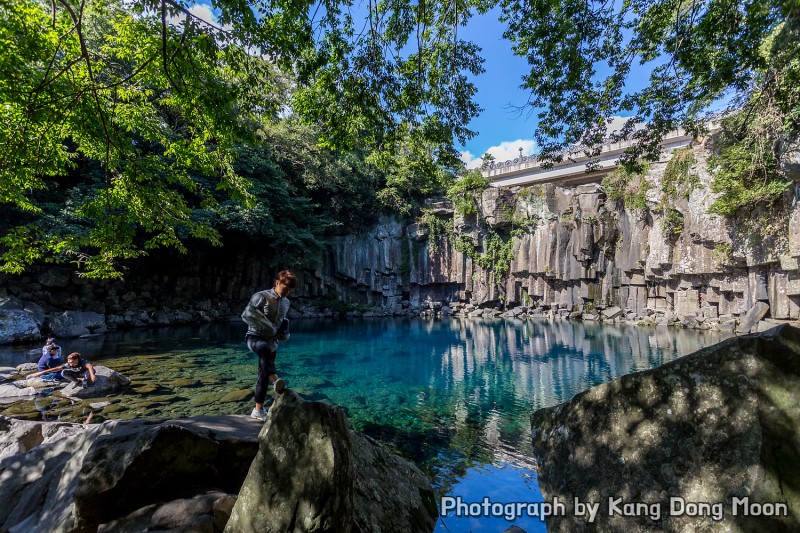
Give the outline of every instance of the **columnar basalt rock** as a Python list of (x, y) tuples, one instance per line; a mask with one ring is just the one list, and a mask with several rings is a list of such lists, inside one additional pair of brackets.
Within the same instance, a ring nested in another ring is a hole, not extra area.
[[(292, 316), (332, 316), (346, 311), (349, 316), (391, 316), (436, 314), (425, 302), (466, 303), (465, 307), (449, 308), (457, 314), (487, 307), (511, 308), (522, 304), (528, 316), (579, 316), (584, 312), (616, 305), (626, 312), (619, 320), (729, 330), (759, 302), (769, 305), (765, 320), (800, 320), (800, 190), (795, 183), (792, 192), (773, 206), (730, 219), (708, 212), (718, 194), (711, 191), (710, 148), (702, 143), (691, 148), (693, 185), (682, 185), (677, 192), (662, 183), (670, 154), (651, 164), (643, 179), (647, 189), (643, 204), (632, 210), (609, 198), (599, 183), (575, 185), (551, 184), (488, 190), (474, 196), (477, 213), (459, 213), (447, 199), (430, 198), (422, 208), (442, 223), (436, 229), (422, 223), (383, 217), (359, 233), (333, 238), (327, 252), (308, 268), (299, 270), (299, 284), (293, 296)], [(232, 246), (227, 254), (199, 250), (190, 263), (166, 250), (134, 263), (126, 280), (85, 280), (61, 268), (35, 267), (24, 276), (0, 276), (0, 295), (12, 303), (0, 304), (0, 343), (25, 342), (53, 332), (67, 336), (133, 327), (173, 325), (227, 320), (237, 315), (253, 290), (271, 286), (276, 269), (250, 248)], [(512, 256), (506, 272), (485, 267), (490, 241), (496, 246), (498, 237), (510, 245)], [(785, 145), (781, 161), (791, 176), (796, 176), (797, 143)], [(93, 312), (92, 316), (69, 314), (75, 310)]]
[[(691, 148), (693, 184), (669, 192), (662, 183), (670, 154), (650, 166), (643, 179), (647, 182), (646, 208), (630, 209), (610, 200), (598, 182), (575, 186), (551, 184), (500, 190), (488, 189), (478, 199), (479, 212), (468, 216), (438, 208), (435, 212), (444, 221), (454, 220), (455, 239), (467, 239), (479, 254), (485, 253), (484, 243), (490, 232), (504, 232), (505, 239), (512, 239), (512, 256), (507, 276), (486, 269), (442, 239), (420, 234), (416, 226), (398, 228), (402, 236), (394, 246), (407, 245), (409, 278), (401, 280), (396, 289), (408, 294), (413, 307), (425, 301), (464, 302), (468, 306), (452, 308), (456, 314), (474, 312), (475, 307), (497, 306), (511, 308), (522, 304), (528, 315), (546, 316), (552, 308), (557, 316), (580, 316), (583, 311), (614, 306), (625, 311), (619, 320), (731, 331), (753, 309), (768, 320), (800, 320), (800, 206), (800, 202), (785, 198), (769, 212), (749, 213), (741, 219), (727, 219), (709, 211), (718, 194), (711, 192), (712, 174), (708, 167), (709, 147), (701, 143)], [(353, 273), (337, 281), (339, 290), (346, 293), (359, 278)], [(347, 254), (335, 254), (329, 259), (337, 264), (348, 262)], [(369, 237), (355, 239), (352, 246), (363, 246)], [(740, 333), (765, 326), (738, 327)], [(589, 314), (589, 319), (602, 319), (603, 315)], [(377, 287), (362, 287), (368, 292), (377, 292)]]

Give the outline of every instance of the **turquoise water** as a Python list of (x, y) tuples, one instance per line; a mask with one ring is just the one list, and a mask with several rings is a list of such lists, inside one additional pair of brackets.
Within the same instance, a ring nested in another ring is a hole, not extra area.
[[(530, 414), (536, 409), (561, 403), (582, 390), (630, 372), (651, 368), (721, 340), (722, 335), (664, 328), (640, 328), (561, 321), (368, 319), (339, 321), (293, 320), (291, 340), (280, 347), (276, 368), (291, 388), (311, 399), (335, 403), (345, 409), (353, 428), (368, 434), (419, 465), (431, 477), (438, 497), (461, 497), (464, 503), (481, 502), (487, 495), (493, 503), (542, 501), (530, 452)], [(250, 413), (256, 360), (243, 344), (243, 325), (232, 324), (116, 333), (89, 340), (63, 342), (65, 352), (79, 351), (92, 362), (116, 369), (133, 379), (133, 389), (95, 412), (94, 420), (151, 416), (181, 417), (202, 414)], [(82, 420), (91, 409), (86, 402), (76, 404), (53, 396), (0, 407), (0, 413), (27, 418)], [(450, 515), (437, 524), (440, 531), (503, 531), (513, 523), (528, 531), (544, 531), (544, 524), (536, 517), (509, 521), (502, 517), (457, 517)], [(0, 365), (25, 361), (23, 350), (0, 351)]]

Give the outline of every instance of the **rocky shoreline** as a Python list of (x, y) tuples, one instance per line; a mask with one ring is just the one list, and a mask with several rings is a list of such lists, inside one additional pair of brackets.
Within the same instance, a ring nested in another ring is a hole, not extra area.
[(0, 417), (0, 532), (16, 533), (141, 532), (149, 531), (192, 532), (260, 532), (267, 523), (278, 530), (419, 532), (433, 530), (438, 514), (430, 483), (415, 465), (382, 449), (377, 443), (350, 430), (344, 413), (339, 408), (318, 402), (308, 402), (289, 390), (275, 398), (265, 424), (243, 416), (213, 416), (179, 420), (147, 419), (108, 422), (90, 426), (52, 422), (29, 422)]
[[(577, 320), (632, 325), (644, 327), (664, 326), (745, 334), (753, 332), (761, 332), (782, 324), (800, 325), (798, 320), (779, 320), (766, 317), (770, 306), (760, 301), (740, 315), (717, 315), (708, 306), (680, 316), (671, 311), (649, 310), (639, 313), (629, 308), (624, 309), (614, 306), (587, 311), (566, 309), (556, 305), (540, 304), (531, 307), (519, 306), (507, 309), (459, 301), (435, 301), (429, 299), (417, 304), (404, 300), (393, 308), (352, 309), (335, 311), (300, 300), (290, 309), (289, 318), (325, 318), (330, 319), (353, 318), (404, 317), (438, 318), (443, 317), (484, 318), (511, 318), (525, 320)], [(33, 302), (8, 297), (0, 299), (0, 345), (40, 343), (46, 337), (53, 336), (59, 339), (90, 338), (112, 331), (146, 328), (234, 322), (241, 321), (238, 315), (229, 315), (229, 307), (220, 307), (219, 312), (210, 314), (202, 310), (186, 311), (168, 310), (155, 314), (143, 311), (121, 315), (104, 315), (95, 312), (71, 310), (49, 313)], [(30, 357), (38, 357), (39, 349), (33, 349)]]

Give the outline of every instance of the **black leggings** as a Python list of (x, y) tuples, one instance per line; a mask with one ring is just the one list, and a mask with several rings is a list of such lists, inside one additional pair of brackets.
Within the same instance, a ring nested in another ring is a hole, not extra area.
[(268, 376), (272, 374), (276, 374), (275, 363), (276, 352), (270, 349), (270, 343), (264, 339), (258, 336), (248, 335), (246, 338), (247, 345), (250, 350), (257, 354), (258, 358), (258, 373), (255, 390), (255, 402), (261, 404), (265, 401), (269, 384)]
[(72, 370), (74, 369), (66, 369), (61, 372), (61, 376), (70, 381), (76, 383), (81, 379), (85, 379), (86, 375), (85, 371), (80, 369)]

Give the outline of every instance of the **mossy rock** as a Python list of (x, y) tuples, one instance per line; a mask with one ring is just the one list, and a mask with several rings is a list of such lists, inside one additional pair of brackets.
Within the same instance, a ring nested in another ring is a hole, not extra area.
[(218, 401), (222, 403), (231, 402), (238, 402), (245, 401), (251, 399), (254, 395), (254, 391), (248, 388), (230, 392), (226, 394), (221, 398)]
[(166, 384), (172, 387), (185, 388), (195, 387), (200, 386), (201, 382), (195, 379), (185, 378), (179, 378)]
[(39, 412), (36, 408), (33, 401), (26, 400), (12, 403), (7, 406), (2, 412), (3, 415), (18, 418), (25, 414), (36, 413), (37, 417), (39, 416)]
[(132, 389), (134, 393), (141, 394), (149, 394), (158, 391), (160, 388), (160, 386), (155, 384), (147, 384), (143, 385), (137, 386)]

